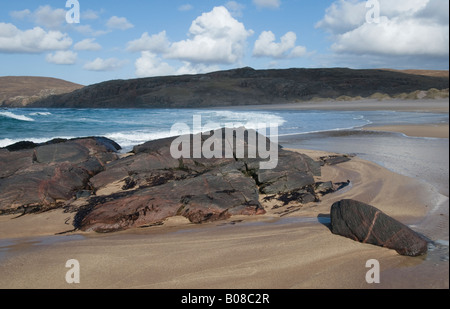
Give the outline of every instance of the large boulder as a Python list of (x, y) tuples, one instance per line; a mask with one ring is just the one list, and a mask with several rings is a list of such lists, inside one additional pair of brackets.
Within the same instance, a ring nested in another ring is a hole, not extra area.
[(423, 255), (427, 253), (428, 242), (423, 237), (404, 224), (392, 218), (373, 206), (354, 200), (342, 200), (333, 204), (331, 208), (331, 231), (335, 234), (347, 237), (353, 240), (376, 245), (396, 250), (400, 255), (415, 256)]

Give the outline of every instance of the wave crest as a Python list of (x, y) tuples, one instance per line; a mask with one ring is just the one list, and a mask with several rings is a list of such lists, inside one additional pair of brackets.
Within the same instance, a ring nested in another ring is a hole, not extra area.
[(3, 117), (18, 120), (22, 121), (26, 121), (31, 122), (35, 120), (31, 118), (23, 115), (18, 115), (8, 111), (4, 112), (0, 112), (0, 117)]

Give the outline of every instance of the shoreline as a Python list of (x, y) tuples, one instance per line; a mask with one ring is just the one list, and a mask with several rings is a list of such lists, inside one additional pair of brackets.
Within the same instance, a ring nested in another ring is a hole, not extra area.
[[(59, 210), (16, 218), (12, 216), (0, 216), (0, 288), (73, 288), (64, 281), (65, 263), (68, 259), (78, 259), (84, 272), (79, 288), (163, 288), (167, 289), (192, 288), (279, 288), (283, 289), (338, 288), (350, 289), (397, 288), (448, 288), (448, 182), (443, 184), (446, 193), (420, 178), (409, 177), (356, 155), (351, 161), (337, 165), (323, 167), (319, 181), (344, 182), (351, 179), (350, 187), (323, 197), (322, 202), (306, 204), (299, 211), (282, 217), (270, 204), (266, 204), (268, 214), (259, 216), (235, 216), (227, 220), (195, 225), (180, 217), (170, 218), (161, 226), (107, 234), (83, 233), (75, 232), (60, 236), (53, 235), (70, 230), (73, 215)], [(415, 258), (400, 256), (395, 251), (357, 242), (331, 233), (325, 222), (332, 203), (345, 198), (353, 198), (372, 205), (423, 234), (438, 244), (425, 256)], [(411, 127), (400, 126), (366, 127), (359, 131), (376, 133), (374, 138), (409, 128), (408, 135), (423, 133), (431, 124)], [(375, 286), (365, 283), (365, 261), (375, 258), (382, 264), (381, 283)], [(299, 151), (314, 158), (337, 152), (288, 147), (291, 151)], [(448, 128), (447, 123), (425, 133), (433, 138)], [(430, 160), (423, 163), (433, 177), (434, 170), (427, 168), (434, 163)], [(349, 143), (360, 142), (350, 135)], [(363, 138), (367, 146), (371, 143)], [(442, 105), (436, 109), (445, 110)], [(332, 135), (327, 139), (337, 139)], [(304, 142), (296, 140), (300, 146)], [(408, 108), (416, 109), (414, 104)], [(280, 106), (274, 105), (273, 111)]]
[(304, 110), (345, 111), (378, 111), (382, 110), (395, 111), (424, 112), (437, 113), (449, 113), (449, 98), (445, 99), (428, 99), (406, 100), (395, 99), (385, 100), (368, 99), (349, 101), (336, 101), (332, 100), (299, 102), (263, 105), (250, 105), (219, 107), (213, 107), (209, 109), (232, 109), (237, 111), (242, 110), (265, 110), (269, 111), (282, 110)]
[(411, 125), (398, 125), (376, 126), (371, 126), (369, 125), (362, 128), (363, 130), (372, 131), (378, 131), (387, 132), (400, 133), (410, 137), (415, 137), (438, 138), (449, 138), (449, 123), (445, 124), (433, 124)]

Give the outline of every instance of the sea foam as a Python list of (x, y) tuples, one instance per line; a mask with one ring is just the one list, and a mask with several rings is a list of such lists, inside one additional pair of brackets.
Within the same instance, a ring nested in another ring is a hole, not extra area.
[(6, 112), (0, 112), (0, 116), (7, 118), (9, 118), (22, 121), (27, 121), (31, 122), (35, 120), (33, 119), (23, 115), (18, 115), (8, 111), (4, 111)]

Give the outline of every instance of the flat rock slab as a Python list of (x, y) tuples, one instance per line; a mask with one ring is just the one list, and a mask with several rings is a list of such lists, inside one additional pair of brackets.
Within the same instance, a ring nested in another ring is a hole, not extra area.
[(373, 206), (354, 200), (342, 200), (333, 204), (331, 208), (331, 232), (363, 243), (367, 243), (384, 247), (396, 250), (400, 255), (413, 256), (419, 256), (427, 253), (428, 243), (422, 236), (414, 231), (404, 224), (392, 218)]
[(223, 172), (220, 168), (193, 178), (169, 182), (165, 184), (107, 196), (90, 198), (90, 203), (94, 207), (85, 213), (81, 211), (76, 219), (76, 227), (84, 231), (111, 232), (156, 224), (171, 216), (182, 215), (194, 223), (200, 223), (228, 218), (234, 215), (255, 215), (264, 214), (265, 211), (258, 201), (258, 193), (256, 185), (253, 179), (246, 176), (237, 170)]

